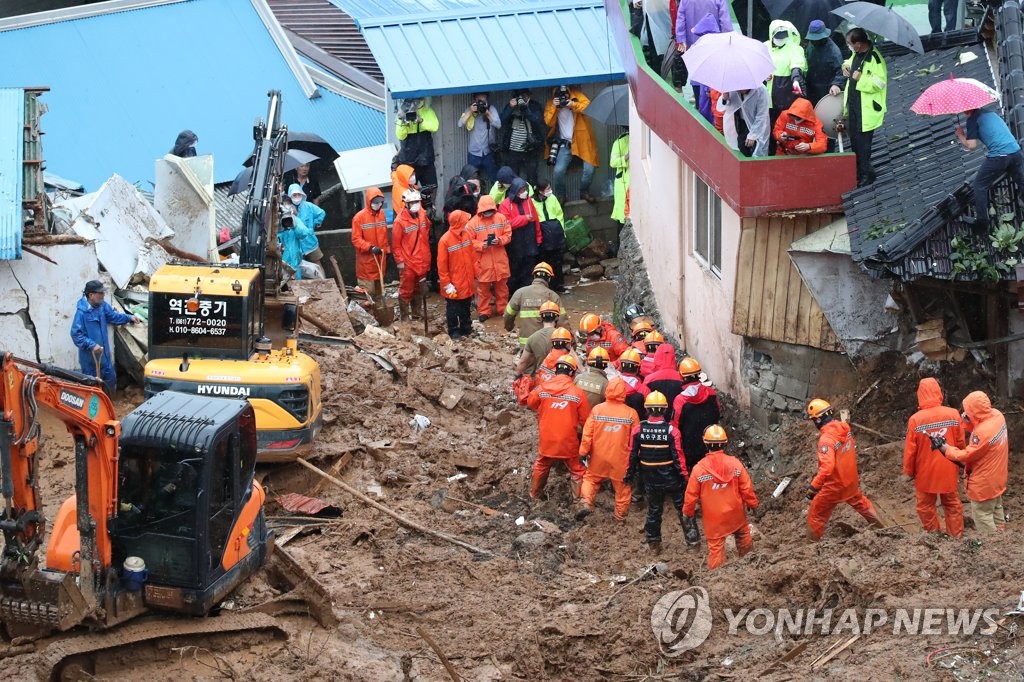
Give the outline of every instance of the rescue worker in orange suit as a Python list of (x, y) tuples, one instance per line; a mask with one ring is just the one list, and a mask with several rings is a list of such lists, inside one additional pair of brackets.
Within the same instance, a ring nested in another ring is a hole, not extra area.
[(596, 347), (604, 348), (608, 355), (608, 361), (612, 363), (617, 362), (618, 358), (629, 346), (621, 334), (612, 323), (605, 321), (598, 315), (594, 313), (587, 313), (582, 316), (579, 325), (580, 336), (585, 336), (585, 351), (588, 355)]
[(475, 276), (477, 255), (473, 247), (472, 233), (465, 227), (470, 219), (469, 213), (457, 209), (449, 214), (449, 228), (438, 242), (437, 266), (441, 293), (446, 300), (446, 319), (447, 333), (452, 340), (458, 340), (473, 333), (471, 311), (471, 305), (475, 289)]
[(557, 362), (562, 356), (571, 353), (572, 336), (570, 332), (564, 328), (558, 327), (553, 331), (550, 339), (552, 348), (538, 367), (535, 376), (535, 385), (540, 385), (555, 376), (555, 370)]
[(824, 133), (822, 123), (817, 117), (811, 102), (804, 98), (797, 98), (789, 108), (781, 113), (776, 121), (773, 132), (776, 143), (776, 155), (811, 155), (825, 153), (829, 140)]
[(391, 251), (389, 244), (387, 224), (384, 208), (385, 199), (381, 189), (372, 186), (365, 192), (365, 207), (352, 218), (351, 240), (355, 254), (355, 263), (357, 284), (371, 294), (375, 301), (383, 299), (383, 292), (381, 286), (386, 265), (387, 254)]
[(631, 488), (624, 481), (629, 459), (631, 433), (641, 422), (635, 410), (625, 405), (626, 385), (621, 379), (615, 378), (608, 382), (605, 393), (606, 399), (592, 410), (585, 424), (579, 452), (581, 457), (590, 457), (581, 492), (583, 506), (579, 518), (593, 512), (595, 499), (603, 481), (610, 480), (615, 494), (614, 516), (617, 521), (624, 521), (630, 504)]
[(421, 196), (418, 191), (410, 189), (403, 193), (402, 200), (405, 206), (394, 221), (392, 238), (394, 259), (399, 272), (399, 302), (402, 321), (412, 318), (420, 319), (421, 300), (427, 293), (427, 278), (431, 265), (430, 231), (431, 227), (429, 218), (421, 208), (422, 204)]
[(936, 437), (933, 444), (944, 456), (950, 460), (964, 465), (966, 470), (966, 494), (971, 503), (972, 514), (977, 530), (982, 533), (992, 533), (1004, 530), (1006, 520), (1002, 499), (1007, 487), (1008, 473), (1008, 439), (1006, 422), (1002, 413), (992, 407), (989, 397), (983, 392), (975, 391), (965, 397), (963, 403), (965, 420), (970, 431), (966, 447), (962, 448), (946, 443), (942, 437)]
[(964, 448), (965, 440), (959, 414), (954, 408), (942, 405), (943, 397), (939, 383), (934, 378), (928, 377), (921, 380), (917, 392), (919, 409), (908, 422), (903, 459), (903, 480), (914, 480), (917, 503), (917, 511), (925, 532), (940, 532), (941, 528), (936, 509), (937, 498), (941, 502), (944, 512), (946, 532), (952, 537), (959, 538), (963, 532), (963, 511), (958, 489), (959, 477), (958, 467), (935, 451), (932, 446), (931, 438), (941, 436), (958, 448)]
[[(542, 324), (542, 328), (532, 334), (528, 339), (516, 367), (516, 376), (530, 375), (534, 377), (541, 364), (550, 353), (552, 349), (551, 337), (556, 330), (556, 325), (561, 312), (559, 305), (551, 301), (546, 301), (541, 305), (539, 313)], [(565, 354), (569, 350), (564, 350), (559, 355)], [(553, 372), (554, 361), (552, 361), (552, 376)]]
[(643, 343), (644, 347), (644, 351), (640, 366), (640, 374), (644, 379), (655, 371), (655, 353), (660, 346), (665, 343), (664, 336), (656, 330), (646, 334)]
[(410, 189), (418, 191), (419, 187), (413, 166), (406, 164), (401, 164), (394, 169), (391, 174), (392, 184), (392, 206), (395, 216), (399, 215), (403, 208), (403, 194)]
[(805, 416), (812, 421), (819, 432), (817, 444), (818, 470), (810, 484), (807, 496), (811, 503), (807, 518), (809, 533), (814, 540), (819, 540), (823, 535), (827, 523), (836, 506), (843, 502), (847, 503), (864, 518), (877, 527), (883, 527), (871, 502), (860, 489), (856, 457), (856, 446), (848, 424), (834, 418), (833, 407), (827, 401), (815, 398), (808, 403)]
[(683, 528), (687, 544), (691, 548), (700, 542), (695, 524), (684, 516), (683, 509), (687, 472), (680, 441), (679, 431), (667, 421), (668, 402), (665, 396), (657, 391), (652, 391), (645, 400), (645, 408), (649, 416), (632, 430), (629, 465), (625, 480), (630, 484), (639, 479), (643, 485), (648, 503), (647, 519), (644, 528), (647, 543), (654, 551), (661, 547), (661, 526), (665, 497), (669, 498)]
[(643, 356), (646, 352), (646, 348), (644, 344), (644, 340), (647, 335), (655, 330), (650, 324), (643, 320), (635, 320), (631, 325), (631, 347), (637, 350)]
[(634, 348), (629, 348), (619, 357), (621, 377), (628, 387), (625, 400), (626, 404), (636, 410), (641, 419), (646, 419), (646, 413), (643, 406), (644, 399), (650, 392), (650, 388), (644, 384), (639, 374), (642, 355)]
[(757, 508), (758, 501), (748, 472), (739, 460), (725, 452), (728, 441), (726, 430), (716, 423), (707, 427), (702, 434), (702, 440), (707, 452), (691, 472), (685, 495), (684, 514), (693, 524), (697, 505), (700, 501), (705, 536), (708, 544), (708, 569), (713, 570), (723, 566), (726, 560), (725, 547), (726, 538), (731, 535), (735, 538), (738, 555), (742, 557), (753, 548), (751, 530), (746, 517), (746, 509)]
[(603, 348), (597, 347), (589, 352), (586, 362), (586, 369), (575, 377), (575, 385), (583, 391), (587, 398), (588, 403), (591, 409), (605, 400), (605, 393), (608, 380), (604, 372), (608, 362), (608, 355)]
[(527, 406), (538, 413), (539, 439), (539, 455), (534, 465), (530, 496), (534, 499), (540, 499), (547, 482), (552, 466), (561, 461), (569, 471), (572, 481), (573, 496), (578, 499), (586, 469), (579, 458), (579, 433), (585, 423), (590, 411), (585, 394), (572, 382), (578, 368), (575, 358), (566, 353), (556, 362), (556, 376), (532, 390), (527, 399)]
[(670, 420), (674, 422), (672, 409), (675, 399), (683, 389), (683, 380), (677, 369), (675, 358), (675, 349), (671, 344), (663, 343), (656, 348), (654, 355), (654, 371), (647, 376), (644, 381), (651, 391), (658, 391), (665, 395), (670, 408), (667, 415)]
[(508, 280), (511, 272), (506, 248), (511, 239), (511, 228), (507, 219), (503, 214), (498, 212), (494, 199), (488, 195), (482, 195), (477, 206), (477, 212), (468, 225), (474, 235), (474, 247), (479, 255), (477, 275), (478, 282), (477, 299), (477, 310), (480, 322), (485, 322), (492, 314), (491, 302), (493, 297), (498, 313), (502, 312), (509, 301)]
[(703, 437), (706, 428), (721, 421), (721, 410), (716, 390), (700, 382), (701, 366), (693, 357), (685, 357), (677, 367), (682, 378), (683, 386), (673, 403), (672, 417), (679, 428), (688, 469), (692, 471), (697, 463), (701, 460), (705, 452)]

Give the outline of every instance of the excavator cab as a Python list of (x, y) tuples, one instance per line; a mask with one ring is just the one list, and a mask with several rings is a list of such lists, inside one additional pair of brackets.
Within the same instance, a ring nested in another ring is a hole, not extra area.
[(144, 602), (147, 607), (203, 615), (263, 564), (270, 550), (272, 534), (268, 531), (262, 509), (265, 493), (254, 478), (256, 457), (256, 421), (253, 407), (244, 399), (211, 398), (169, 391), (158, 394), (123, 418), (119, 450), (117, 514), (110, 527), (113, 566), (122, 566), (129, 557), (139, 557), (145, 564)]

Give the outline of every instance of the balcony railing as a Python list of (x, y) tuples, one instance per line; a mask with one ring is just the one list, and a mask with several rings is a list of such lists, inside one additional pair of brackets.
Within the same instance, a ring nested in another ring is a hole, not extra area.
[(628, 4), (622, 0), (604, 0), (612, 32), (621, 55), (628, 82), (640, 117), (653, 133), (666, 144), (740, 216), (751, 217), (772, 213), (796, 212), (819, 209), (841, 212), (842, 195), (856, 186), (855, 156), (851, 153), (793, 157), (748, 158), (730, 148), (722, 137), (685, 98), (648, 66), (643, 57), (640, 41), (628, 31)]

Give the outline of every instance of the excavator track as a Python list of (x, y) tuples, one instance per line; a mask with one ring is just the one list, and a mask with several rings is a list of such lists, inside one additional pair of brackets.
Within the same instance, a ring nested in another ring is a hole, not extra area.
[(100, 652), (110, 652), (119, 648), (144, 642), (173, 637), (190, 637), (249, 632), (262, 632), (275, 637), (287, 638), (287, 632), (281, 628), (273, 617), (262, 613), (239, 613), (199, 619), (171, 618), (161, 616), (120, 626), (113, 630), (84, 634), (67, 634), (54, 639), (37, 641), (34, 665), (37, 672), (37, 679), (56, 681), (62, 679), (63, 669), (76, 658)]

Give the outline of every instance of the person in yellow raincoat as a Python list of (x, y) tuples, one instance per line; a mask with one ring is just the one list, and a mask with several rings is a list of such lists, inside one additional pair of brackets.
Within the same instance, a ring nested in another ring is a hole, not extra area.
[(630, 138), (628, 128), (616, 139), (612, 145), (609, 164), (615, 172), (614, 183), (614, 203), (611, 218), (623, 224), (628, 216), (627, 205), (627, 193), (630, 181), (629, 160), (629, 142)]
[(578, 89), (570, 86), (562, 85), (553, 89), (551, 99), (547, 102), (544, 112), (544, 120), (550, 131), (548, 141), (550, 145), (559, 145), (553, 165), (552, 180), (556, 194), (565, 202), (566, 197), (565, 176), (573, 157), (577, 157), (584, 163), (580, 185), (580, 198), (590, 203), (596, 203), (596, 199), (590, 192), (590, 187), (596, 167), (600, 166), (595, 138), (590, 125), (589, 118), (583, 113), (590, 103), (590, 99)]

